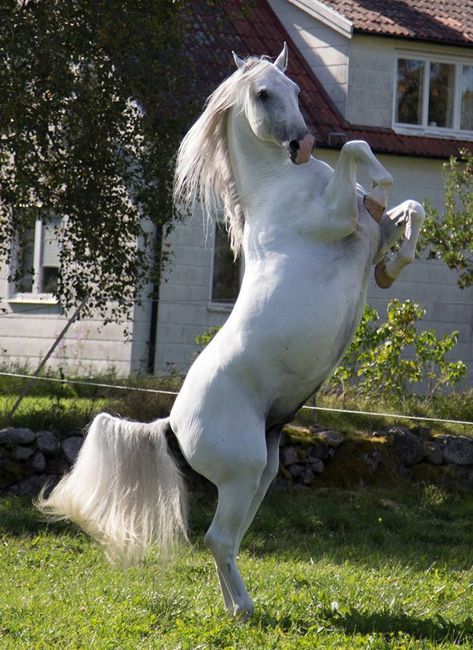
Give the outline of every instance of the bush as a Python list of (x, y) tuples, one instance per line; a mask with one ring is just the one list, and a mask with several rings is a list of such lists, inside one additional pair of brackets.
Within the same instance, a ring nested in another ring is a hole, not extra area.
[(461, 361), (447, 361), (446, 356), (456, 345), (458, 338), (458, 332), (454, 331), (438, 339), (434, 330), (429, 329), (417, 331), (417, 323), (425, 316), (426, 310), (417, 304), (407, 301), (391, 300), (387, 308), (387, 321), (379, 326), (380, 316), (376, 310), (367, 306), (354, 338), (343, 358), (341, 363), (329, 381), (329, 386), (344, 390), (348, 387), (353, 387), (361, 394), (366, 394), (383, 396), (387, 394), (399, 398), (408, 394), (410, 388), (416, 385), (426, 390), (429, 397), (441, 394), (448, 387), (455, 386), (466, 373), (466, 365)]

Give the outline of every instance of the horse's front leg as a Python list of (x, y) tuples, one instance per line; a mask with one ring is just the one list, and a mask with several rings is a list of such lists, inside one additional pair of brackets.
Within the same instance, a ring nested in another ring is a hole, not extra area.
[[(415, 201), (408, 200), (384, 214), (380, 222), (383, 238), (383, 245), (377, 259), (382, 259), (375, 265), (375, 280), (380, 288), (389, 288), (405, 266), (414, 261), (417, 242), (425, 216), (425, 211), (421, 204)], [(399, 250), (394, 256), (388, 259), (383, 259), (388, 250), (402, 240)]]
[(372, 180), (373, 188), (366, 196), (367, 207), (372, 208), (381, 217), (387, 203), (387, 196), (393, 182), (392, 177), (376, 158), (367, 143), (363, 141), (350, 141), (343, 146), (337, 163), (323, 194), (323, 200), (328, 210), (332, 227), (338, 236), (342, 237), (351, 234), (356, 229), (358, 221), (358, 202), (356, 178), (357, 167), (360, 163), (365, 167)]

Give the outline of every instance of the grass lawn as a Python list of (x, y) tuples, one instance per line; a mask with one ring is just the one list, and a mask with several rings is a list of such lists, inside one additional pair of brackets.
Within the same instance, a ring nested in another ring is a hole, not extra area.
[(100, 412), (107, 404), (104, 399), (95, 399), (78, 397), (65, 399), (59, 399), (53, 396), (41, 396), (25, 397), (21, 403), (15, 415), (13, 422), (10, 421), (7, 415), (15, 402), (17, 395), (10, 396), (0, 396), (0, 428), (10, 426), (27, 427), (37, 431), (50, 429), (59, 430), (70, 435), (83, 429), (96, 413)]
[(239, 565), (256, 606), (255, 617), (247, 624), (230, 619), (225, 615), (211, 559), (200, 541), (213, 512), (213, 496), (195, 497), (191, 523), (194, 548), (184, 550), (165, 572), (153, 557), (142, 567), (121, 571), (109, 566), (98, 549), (84, 535), (68, 524), (46, 525), (26, 501), (12, 498), (0, 499), (0, 649), (112, 649), (220, 649), (379, 648), (473, 648), (473, 497), (449, 494), (428, 485), (405, 491), (362, 490), (354, 492), (327, 490), (275, 492), (268, 497), (243, 545)]

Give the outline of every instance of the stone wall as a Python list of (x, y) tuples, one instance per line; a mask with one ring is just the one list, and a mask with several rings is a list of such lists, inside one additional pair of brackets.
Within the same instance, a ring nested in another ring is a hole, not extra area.
[(309, 486), (335, 486), (347, 488), (370, 485), (395, 486), (407, 482), (427, 482), (441, 485), (447, 488), (473, 490), (473, 437), (452, 434), (434, 435), (428, 428), (416, 427), (410, 429), (400, 426), (394, 426), (370, 434), (347, 437), (336, 431), (312, 427), (308, 437), (304, 431), (288, 428), (281, 446), (281, 461), (279, 483), (297, 483)]
[[(434, 435), (427, 429), (417, 427), (412, 429), (397, 426), (378, 431), (371, 435), (348, 437), (337, 431), (315, 427), (308, 429), (286, 427), (280, 449), (280, 470), (275, 485), (281, 487), (295, 484), (310, 487), (335, 486), (348, 488), (369, 485), (395, 486), (404, 481), (438, 483), (448, 488), (473, 490), (473, 438), (462, 435)], [(50, 431), (35, 432), (25, 428), (8, 428), (0, 431), (0, 494), (36, 496), (45, 484), (54, 485), (75, 460), (83, 441), (82, 435), (61, 436)]]
[(26, 428), (7, 428), (0, 431), (0, 493), (22, 495), (37, 495), (42, 487), (46, 484), (54, 485), (69, 468), (76, 458), (84, 438), (76, 435), (63, 437), (50, 431), (43, 431), (35, 432)]

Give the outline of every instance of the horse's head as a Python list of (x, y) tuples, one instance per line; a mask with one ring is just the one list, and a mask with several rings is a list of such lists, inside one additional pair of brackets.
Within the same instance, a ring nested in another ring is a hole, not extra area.
[(288, 57), (286, 42), (282, 51), (273, 64), (265, 59), (257, 61), (253, 58), (245, 62), (233, 52), (234, 59), (237, 66), (250, 81), (244, 103), (244, 110), (252, 131), (261, 140), (282, 146), (287, 151), (292, 162), (296, 164), (306, 163), (310, 158), (315, 140), (308, 130), (298, 104), (299, 87), (285, 75)]

